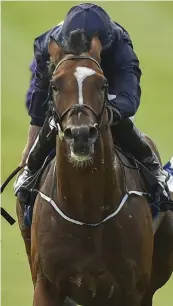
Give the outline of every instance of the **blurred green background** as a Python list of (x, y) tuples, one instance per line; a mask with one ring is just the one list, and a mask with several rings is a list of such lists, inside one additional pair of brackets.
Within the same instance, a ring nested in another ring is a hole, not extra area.
[[(173, 155), (173, 141), (171, 133), (173, 129), (173, 102), (172, 98), (173, 82), (173, 2), (107, 2), (97, 2), (105, 8), (113, 19), (124, 26), (129, 32), (133, 42), (135, 51), (139, 58), (143, 72), (142, 83), (142, 102), (136, 117), (136, 123), (141, 130), (148, 134), (156, 141), (164, 163)], [(30, 75), (28, 67), (33, 55), (33, 40), (37, 36), (55, 25), (63, 19), (68, 9), (77, 2), (35, 2), (1, 2), (2, 12), (2, 181), (15, 168), (20, 160), (20, 155), (26, 142), (29, 119), (25, 107), (25, 94), (28, 86)], [(2, 306), (22, 305), (29, 306), (32, 302), (32, 287), (29, 269), (22, 239), (17, 224), (11, 227), (2, 219)], [(155, 295), (154, 306), (173, 306), (173, 278)], [(12, 184), (10, 184), (2, 196), (2, 205), (15, 217), (15, 199), (13, 195)]]

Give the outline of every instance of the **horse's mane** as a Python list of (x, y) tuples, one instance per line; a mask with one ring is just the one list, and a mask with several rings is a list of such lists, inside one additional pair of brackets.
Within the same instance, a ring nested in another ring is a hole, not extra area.
[[(91, 43), (92, 37), (87, 36), (84, 31), (83, 29), (76, 29), (78, 30), (71, 31), (69, 35), (66, 40), (64, 40), (62, 45), (61, 46), (65, 54), (72, 54), (78, 56), (80, 56), (82, 53), (89, 52), (91, 45)], [(49, 76), (51, 79), (54, 69), (55, 69), (55, 65), (51, 62), (50, 61), (48, 68)]]

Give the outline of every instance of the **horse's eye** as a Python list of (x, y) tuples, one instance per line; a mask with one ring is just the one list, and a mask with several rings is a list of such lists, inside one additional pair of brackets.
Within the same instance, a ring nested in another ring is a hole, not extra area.
[(53, 91), (57, 92), (58, 90), (58, 89), (53, 83), (51, 86), (53, 90)]

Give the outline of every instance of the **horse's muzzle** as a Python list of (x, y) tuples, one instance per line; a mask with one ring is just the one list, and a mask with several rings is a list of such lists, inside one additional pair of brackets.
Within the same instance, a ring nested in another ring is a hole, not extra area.
[(97, 125), (92, 125), (88, 126), (86, 125), (83, 125), (79, 126), (75, 126), (67, 127), (64, 131), (64, 138), (69, 145), (72, 152), (74, 155), (82, 157), (86, 157), (92, 154), (93, 152), (93, 145), (97, 139), (98, 135), (98, 130)]

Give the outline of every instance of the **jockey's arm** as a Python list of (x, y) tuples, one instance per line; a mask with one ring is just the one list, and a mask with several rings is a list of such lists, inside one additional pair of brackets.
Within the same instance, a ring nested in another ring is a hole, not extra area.
[[(31, 119), (29, 127), (27, 143), (22, 154), (22, 158), (20, 166), (25, 166), (28, 155), (43, 125), (46, 115), (48, 108), (48, 103), (45, 103), (48, 95), (49, 79), (48, 75), (47, 58), (45, 59), (43, 55), (41, 47), (36, 39), (34, 44), (35, 58), (34, 78), (30, 84), (30, 87), (27, 94), (31, 94), (32, 96), (30, 100), (28, 110), (28, 114), (30, 115)], [(32, 89), (31, 87), (32, 84)]]
[(42, 127), (45, 119), (48, 108), (48, 103), (45, 103), (46, 100), (48, 95), (49, 82), (48, 67), (47, 62), (49, 58), (44, 56), (44, 46), (42, 46), (39, 40), (40, 39), (36, 39), (34, 43), (34, 49), (36, 65), (35, 68), (35, 75), (33, 87), (32, 97), (28, 113), (30, 114), (31, 120), (30, 124), (33, 125), (37, 126)]
[[(122, 118), (132, 117), (136, 112), (139, 106), (140, 102), (141, 90), (140, 85), (141, 71), (139, 67), (139, 62), (137, 57), (133, 50), (132, 44), (129, 37), (125, 32), (119, 41), (115, 44), (114, 59), (114, 64), (115, 78), (112, 83), (112, 85), (109, 89), (109, 94), (111, 94), (112, 98), (110, 102), (113, 106), (117, 107), (121, 114)], [(116, 98), (113, 98), (113, 95), (116, 95)]]

